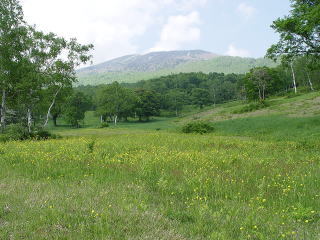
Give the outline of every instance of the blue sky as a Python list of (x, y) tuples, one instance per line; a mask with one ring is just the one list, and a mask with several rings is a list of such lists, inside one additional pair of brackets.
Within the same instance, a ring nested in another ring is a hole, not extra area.
[(144, 53), (152, 51), (163, 51), (188, 49), (200, 49), (223, 55), (254, 57), (260, 57), (264, 56), (267, 48), (278, 40), (278, 36), (270, 27), (272, 21), (289, 13), (290, 9), (290, 0), (284, 0), (156, 0), (67, 0), (21, 0), (27, 22), (37, 25), (39, 29), (46, 31), (52, 31), (64, 37), (76, 37), (81, 43), (92, 43), (96, 46), (93, 52), (94, 64), (127, 54)]

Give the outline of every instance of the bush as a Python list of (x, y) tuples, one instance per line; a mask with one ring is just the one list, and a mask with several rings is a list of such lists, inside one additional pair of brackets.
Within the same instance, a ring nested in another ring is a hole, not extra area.
[(287, 93), (285, 97), (289, 99), (292, 98), (298, 97), (302, 95), (303, 93), (300, 91), (296, 93), (293, 91), (289, 91), (291, 92)]
[(207, 122), (197, 121), (196, 122), (192, 122), (187, 124), (184, 126), (183, 125), (182, 131), (185, 133), (198, 133), (203, 134), (213, 132), (214, 130), (213, 125), (212, 127), (210, 123)]
[(108, 128), (109, 126), (109, 124), (105, 122), (106, 123), (100, 123), (102, 124), (98, 127), (101, 128)]
[(254, 103), (248, 104), (250, 105), (245, 106), (239, 110), (236, 110), (232, 113), (236, 114), (240, 114), (243, 113), (251, 112), (265, 108), (270, 106), (270, 104), (265, 101), (259, 101), (261, 102)]
[(55, 139), (59, 137), (41, 128), (34, 130), (32, 131), (34, 132), (29, 133), (27, 127), (21, 124), (10, 124), (12, 125), (8, 125), (5, 131), (1, 136), (0, 134), (0, 141), (7, 141), (36, 140), (40, 140)]
[(25, 140), (30, 138), (30, 133), (29, 133), (27, 128), (24, 126), (20, 124), (11, 124), (10, 126), (9, 124), (5, 130), (4, 135), (2, 138), (2, 140), (8, 140), (6, 141), (15, 140)]
[(51, 133), (50, 132), (43, 129), (40, 129), (30, 134), (30, 137), (33, 139), (37, 140), (41, 140), (56, 139), (60, 137), (56, 135)]

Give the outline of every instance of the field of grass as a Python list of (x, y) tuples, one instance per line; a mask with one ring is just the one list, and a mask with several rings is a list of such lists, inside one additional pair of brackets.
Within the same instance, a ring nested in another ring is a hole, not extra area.
[[(298, 240), (320, 240), (320, 121), (316, 106), (319, 92), (292, 98), (273, 98), (268, 109), (237, 115), (234, 110), (244, 108), (244, 103), (234, 102), (218, 106), (214, 109), (207, 108), (201, 114), (196, 110), (191, 114), (178, 118), (156, 118), (148, 123), (127, 122), (105, 129), (97, 129), (99, 122), (92, 112), (88, 112), (83, 129), (71, 129), (65, 126), (58, 127), (53, 132), (63, 135), (62, 139), (43, 141), (32, 141), (0, 143), (0, 239), (122, 239), (213, 240), (275, 240), (279, 239)], [(214, 120), (215, 133), (206, 135), (181, 134), (176, 127), (191, 119), (201, 119)], [(309, 114), (299, 114), (305, 110)]]

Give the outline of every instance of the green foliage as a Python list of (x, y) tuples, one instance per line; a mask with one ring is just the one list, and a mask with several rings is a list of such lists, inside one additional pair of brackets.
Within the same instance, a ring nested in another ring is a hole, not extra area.
[(54, 134), (53, 134), (50, 132), (40, 127), (40, 128), (37, 129), (30, 134), (31, 135), (31, 139), (34, 140), (42, 140), (57, 139), (61, 138), (61, 136)]
[(108, 123), (106, 122), (104, 122), (100, 124), (99, 128), (106, 128), (110, 127)]
[(93, 140), (91, 141), (87, 144), (87, 148), (89, 153), (93, 153), (94, 151), (94, 149), (96, 142), (97, 141)]
[(198, 121), (194, 122), (188, 123), (182, 127), (182, 132), (187, 133), (197, 133), (201, 134), (210, 133), (214, 131), (214, 128), (210, 123), (201, 121)]
[(12, 124), (8, 125), (4, 133), (0, 135), (0, 141), (12, 141), (33, 140), (43, 140), (54, 139), (59, 138), (59, 136), (51, 133), (41, 128), (36, 128), (31, 132), (29, 132), (26, 126), (19, 124)]
[(117, 81), (111, 84), (103, 87), (99, 89), (95, 98), (97, 109), (98, 114), (104, 118), (109, 117), (113, 117), (116, 125), (118, 118), (128, 118), (134, 114), (135, 107), (138, 101), (138, 96), (136, 96), (134, 92), (130, 89), (122, 87)]
[[(43, 120), (42, 116), (50, 116), (50, 111), (55, 104), (60, 102), (56, 99), (61, 97), (60, 93), (66, 88), (70, 88), (76, 80), (75, 72), (75, 68), (81, 64), (89, 61), (91, 57), (88, 53), (93, 47), (92, 45), (81, 45), (74, 39), (67, 40), (52, 33), (46, 33), (39, 31), (33, 26), (28, 25), (24, 20), (23, 11), (19, 1), (13, 0), (4, 0), (0, 2), (0, 86), (2, 99), (0, 109), (0, 123), (3, 131), (6, 124), (17, 122), (23, 122), (26, 117), (28, 120), (28, 128), (31, 129), (31, 126), (37, 121)], [(8, 112), (14, 115), (14, 120), (7, 118)], [(59, 111), (56, 107), (53, 116), (59, 115)], [(44, 123), (41, 124), (46, 126), (48, 117)]]
[(182, 110), (183, 106), (187, 104), (189, 96), (183, 91), (179, 89), (171, 89), (173, 90), (169, 90), (164, 97), (164, 104), (162, 107), (165, 109), (172, 110), (170, 111), (175, 111), (176, 116), (178, 116), (180, 111)]
[(233, 113), (237, 114), (248, 113), (246, 112), (251, 112), (265, 108), (270, 106), (270, 104), (268, 102), (264, 101), (258, 101), (260, 102), (250, 103), (250, 104), (243, 107), (239, 110), (238, 110), (233, 111)]
[(4, 139), (11, 140), (23, 140), (30, 139), (31, 136), (26, 127), (20, 124), (10, 124), (6, 129), (4, 133)]
[(134, 92), (137, 94), (139, 100), (138, 101), (135, 108), (136, 113), (139, 118), (140, 122), (144, 119), (148, 121), (151, 116), (158, 116), (160, 113), (160, 100), (158, 95), (153, 91), (143, 89), (139, 89)]
[(195, 88), (193, 90), (192, 88), (191, 96), (193, 100), (193, 103), (199, 106), (201, 110), (204, 107), (202, 106), (209, 105), (211, 103), (210, 94), (208, 90), (207, 89)]
[(65, 103), (64, 117), (69, 124), (73, 127), (80, 127), (80, 121), (84, 119), (85, 115), (85, 112), (90, 109), (90, 101), (83, 93), (79, 92), (74, 92), (67, 100), (66, 105)]
[(250, 100), (258, 100), (263, 101), (269, 96), (278, 92), (282, 90), (286, 85), (283, 78), (281, 78), (281, 72), (277, 69), (272, 69), (265, 67), (258, 67), (260, 68), (255, 68), (245, 75), (244, 81), (244, 85), (246, 93), (247, 98)]
[(320, 7), (319, 0), (291, 0), (292, 4), (291, 3), (292, 9), (289, 15), (278, 19), (273, 22), (272, 27), (274, 30), (280, 34), (280, 41), (276, 44), (272, 45), (268, 50), (267, 55), (272, 58), (275, 58), (279, 56), (289, 59), (296, 56), (303, 56), (308, 55), (315, 56), (319, 59), (320, 47), (319, 37), (320, 13)]

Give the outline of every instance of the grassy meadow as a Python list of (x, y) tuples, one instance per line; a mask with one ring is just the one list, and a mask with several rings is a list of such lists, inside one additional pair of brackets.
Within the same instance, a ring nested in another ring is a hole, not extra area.
[[(86, 128), (72, 129), (63, 126), (56, 128), (53, 132), (63, 135), (62, 139), (43, 141), (32, 141), (0, 143), (0, 239), (157, 239), (178, 240), (195, 239), (230, 240), (237, 239), (274, 240), (278, 239), (307, 240), (320, 240), (320, 139), (319, 92), (291, 98), (273, 98), (269, 107), (252, 112), (238, 113), (246, 104), (236, 102), (207, 108), (202, 111), (195, 110), (178, 118), (158, 118), (148, 123), (121, 123), (116, 127), (97, 129), (98, 121), (90, 111), (85, 119)], [(194, 119), (212, 120), (216, 131), (208, 135), (183, 134), (177, 130), (180, 125)]]

